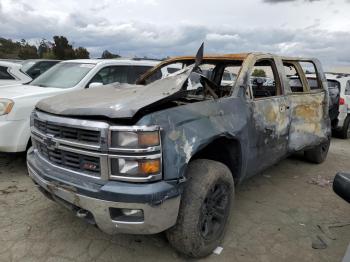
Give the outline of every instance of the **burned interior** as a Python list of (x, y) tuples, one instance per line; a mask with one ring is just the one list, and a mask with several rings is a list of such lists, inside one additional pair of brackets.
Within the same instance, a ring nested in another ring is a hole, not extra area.
[[(230, 95), (235, 83), (243, 62), (243, 60), (235, 60), (227, 61), (211, 59), (203, 59), (200, 65), (196, 66), (189, 76), (188, 80), (184, 85), (182, 89), (181, 96), (182, 96), (189, 101), (192, 99), (196, 100), (215, 99), (228, 96)], [(154, 70), (152, 70), (150, 75), (147, 75), (141, 80), (139, 82), (147, 85), (155, 81), (160, 80), (161, 74), (159, 73), (162, 68), (170, 69), (174, 68), (178, 69), (177, 73), (183, 69), (195, 63), (195, 59), (187, 59), (185, 60), (177, 60), (171, 63), (167, 63)], [(172, 73), (176, 75), (176, 72)]]

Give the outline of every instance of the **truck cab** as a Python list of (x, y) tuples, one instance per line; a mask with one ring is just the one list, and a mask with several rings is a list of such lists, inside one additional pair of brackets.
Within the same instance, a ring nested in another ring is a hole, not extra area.
[[(106, 233), (154, 234), (165, 231), (171, 245), (180, 252), (191, 257), (202, 257), (211, 253), (222, 241), (234, 198), (235, 187), (247, 179), (295, 152), (304, 152), (306, 160), (319, 164), (326, 159), (330, 141), (331, 128), (328, 110), (328, 91), (326, 79), (318, 59), (283, 57), (262, 53), (235, 54), (204, 56), (199, 51), (197, 56), (171, 58), (165, 61), (142, 76), (135, 85), (123, 84), (113, 84), (100, 90), (95, 89), (73, 92), (68, 96), (61, 95), (40, 101), (31, 117), (32, 149), (28, 151), (27, 159), (30, 176), (44, 194), (72, 210), (76, 215), (97, 226)], [(313, 67), (316, 73), (316, 86), (312, 89), (302, 66)], [(180, 69), (161, 79), (160, 74), (166, 66)], [(261, 80), (254, 71), (264, 75), (268, 81)], [(225, 73), (236, 77), (223, 79)]]

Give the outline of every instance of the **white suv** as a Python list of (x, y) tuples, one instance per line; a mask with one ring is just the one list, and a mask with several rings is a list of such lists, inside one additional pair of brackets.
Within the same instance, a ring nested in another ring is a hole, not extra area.
[(56, 95), (73, 91), (86, 88), (95, 88), (104, 85), (116, 82), (133, 84), (140, 75), (159, 63), (159, 61), (123, 59), (97, 60), (84, 59), (65, 61), (57, 64), (28, 84), (17, 85), (0, 88), (0, 152), (22, 152), (26, 150), (30, 144), (30, 115), (37, 102), (44, 98)]
[(29, 82), (33, 79), (31, 77), (24, 73), (20, 70), (22, 66), (21, 64), (12, 62), (0, 61), (0, 88), (4, 87), (3, 86), (20, 84)]
[(349, 74), (326, 73), (326, 76), (327, 80), (331, 80), (335, 82), (339, 83), (340, 89), (339, 112), (338, 121), (337, 125), (336, 130), (340, 137), (346, 139), (346, 138), (350, 138), (350, 74)]

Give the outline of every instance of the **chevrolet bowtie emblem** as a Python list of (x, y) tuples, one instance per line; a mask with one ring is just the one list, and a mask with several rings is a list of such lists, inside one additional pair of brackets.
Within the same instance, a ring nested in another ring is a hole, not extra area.
[(57, 142), (53, 140), (54, 138), (55, 137), (51, 135), (47, 135), (44, 139), (43, 141), (44, 143), (48, 148), (53, 150), (54, 149), (58, 147), (58, 142)]

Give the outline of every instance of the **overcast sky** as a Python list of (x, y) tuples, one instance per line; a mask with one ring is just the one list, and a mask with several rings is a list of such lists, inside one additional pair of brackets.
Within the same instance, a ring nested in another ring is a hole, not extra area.
[(99, 57), (104, 49), (126, 56), (143, 56), (160, 57), (195, 53), (201, 42), (205, 41), (205, 53), (230, 53), (254, 51), (263, 51), (281, 54), (318, 57), (325, 65), (339, 65), (350, 64), (350, 0), (219, 0), (213, 1), (195, 0), (74, 0), (47, 1), (41, 0), (22, 1), (0, 0), (0, 36), (15, 39), (25, 38), (34, 42), (43, 37), (51, 41), (53, 35), (64, 35), (77, 46), (85, 46), (93, 57)]

